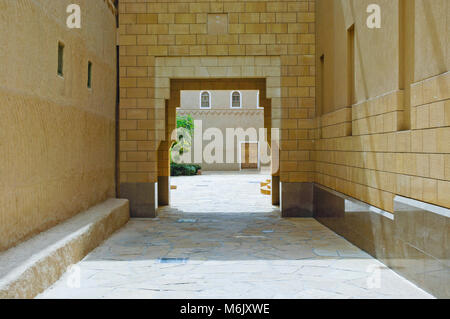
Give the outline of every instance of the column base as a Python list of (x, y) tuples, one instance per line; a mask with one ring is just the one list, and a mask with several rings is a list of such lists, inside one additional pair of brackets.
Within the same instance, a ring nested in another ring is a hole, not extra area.
[(282, 182), (280, 188), (281, 198), (280, 203), (281, 213), (282, 217), (289, 217), (312, 218), (313, 216), (313, 190), (314, 188), (313, 183), (290, 183)]
[(129, 200), (130, 204), (130, 217), (139, 218), (154, 218), (157, 216), (158, 196), (158, 183), (120, 183), (120, 194), (121, 198), (125, 198)]
[(166, 176), (159, 176), (158, 179), (158, 206), (166, 206), (170, 205), (170, 177)]
[(272, 205), (280, 205), (280, 176), (272, 176)]

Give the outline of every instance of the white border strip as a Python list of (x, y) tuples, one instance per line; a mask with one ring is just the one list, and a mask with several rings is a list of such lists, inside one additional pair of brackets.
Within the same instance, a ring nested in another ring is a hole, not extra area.
[(445, 217), (450, 218), (450, 209), (439, 206), (412, 199), (400, 196), (395, 196), (394, 201), (395, 202), (396, 201), (406, 205), (419, 208), (423, 210), (431, 212)]

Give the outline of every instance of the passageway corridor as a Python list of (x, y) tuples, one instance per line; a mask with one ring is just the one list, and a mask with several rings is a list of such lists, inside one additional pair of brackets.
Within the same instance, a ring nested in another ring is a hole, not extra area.
[[(134, 219), (91, 253), (74, 268), (37, 298), (302, 298), (431, 298), (431, 296), (313, 219), (281, 219), (278, 210), (270, 205), (270, 197), (259, 194), (259, 183), (269, 176), (254, 174), (229, 175), (225, 174), (172, 178), (172, 184), (179, 187), (173, 191), (173, 206), (161, 209), (157, 219)], [(78, 270), (80, 279), (77, 285)]]

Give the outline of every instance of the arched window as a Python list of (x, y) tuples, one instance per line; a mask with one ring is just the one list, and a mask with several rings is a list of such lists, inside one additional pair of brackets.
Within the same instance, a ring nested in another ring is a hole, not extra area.
[(241, 97), (241, 93), (238, 91), (233, 91), (231, 95), (231, 107), (234, 108), (241, 108), (242, 104)]
[(210, 92), (204, 91), (200, 93), (200, 107), (203, 108), (211, 108), (211, 94), (209, 93)]

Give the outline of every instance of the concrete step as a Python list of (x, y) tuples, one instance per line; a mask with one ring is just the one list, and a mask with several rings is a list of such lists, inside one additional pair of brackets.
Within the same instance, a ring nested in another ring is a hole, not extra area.
[(46, 289), (59, 279), (69, 266), (78, 262), (117, 230), (127, 223), (129, 219), (129, 201), (124, 199), (109, 199), (104, 202), (91, 208), (48, 230), (0, 254), (0, 298), (32, 298)]

